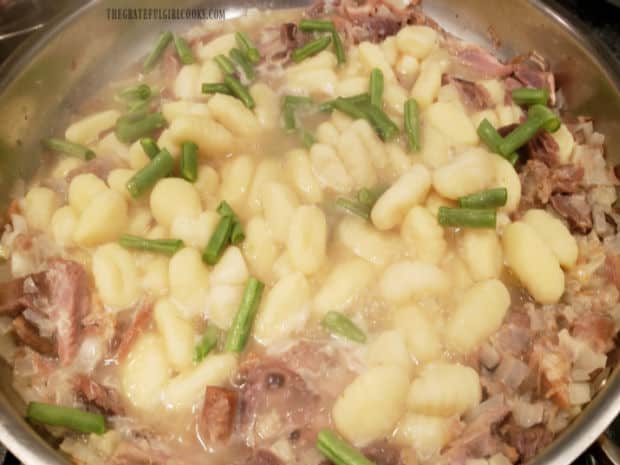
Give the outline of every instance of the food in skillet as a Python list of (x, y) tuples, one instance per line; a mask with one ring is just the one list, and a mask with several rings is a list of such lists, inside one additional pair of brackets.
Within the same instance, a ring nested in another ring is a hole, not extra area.
[(304, 13), (255, 13), (239, 20), (192, 30), (187, 41), (164, 32), (143, 65), (78, 112), (65, 131), (44, 142), (49, 163), (11, 204), (1, 242), (13, 279), (0, 286), (1, 355), (13, 366), (13, 384), (28, 404), (27, 419), (46, 429), (77, 462), (96, 464), (285, 464), (388, 465), (426, 463), (499, 465), (529, 460), (574, 418), (605, 382), (617, 327), (620, 271), (616, 179), (603, 157), (604, 138), (587, 118), (570, 116), (544, 60), (535, 54), (504, 64), (479, 47), (457, 41), (424, 16), (417, 5), (401, 9), (376, 0), (361, 6), (348, 1), (331, 8), (320, 2)]

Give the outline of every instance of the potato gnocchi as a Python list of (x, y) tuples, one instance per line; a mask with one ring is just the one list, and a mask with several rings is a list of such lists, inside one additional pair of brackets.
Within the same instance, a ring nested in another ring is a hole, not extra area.
[[(553, 76), (536, 56), (504, 64), (481, 48), (450, 37), (413, 5), (404, 10), (381, 0), (367, 5), (345, 0), (335, 10), (329, 1), (311, 13), (250, 10), (239, 19), (196, 27), (186, 37), (164, 32), (140, 70), (108, 85), (96, 99), (98, 111), (74, 116), (62, 135), (43, 141), (52, 161), (14, 195), (0, 241), (0, 256), (15, 279), (0, 285), (0, 355), (14, 365), (14, 385), (29, 403), (29, 420), (37, 422), (36, 408), (71, 407), (61, 447), (77, 459), (95, 453), (94, 465), (134, 463), (316, 465), (327, 459), (339, 465), (357, 465), (340, 456), (345, 441), (375, 464), (508, 464), (533, 455), (520, 438), (531, 435), (534, 453), (579, 413), (596, 392), (592, 383), (606, 367), (619, 326), (617, 289), (619, 269), (615, 180), (603, 159), (603, 139), (587, 118), (561, 122), (567, 96), (556, 98)], [(468, 447), (472, 437), (486, 447)]]

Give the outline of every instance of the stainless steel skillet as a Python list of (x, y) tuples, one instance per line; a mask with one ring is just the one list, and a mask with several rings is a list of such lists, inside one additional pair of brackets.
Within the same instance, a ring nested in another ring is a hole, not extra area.
[[(81, 100), (145, 54), (160, 29), (185, 29), (189, 24), (183, 22), (113, 21), (107, 18), (107, 8), (124, 7), (188, 7), (225, 8), (228, 18), (242, 14), (247, 7), (276, 8), (298, 7), (306, 3), (302, 0), (239, 2), (180, 0), (133, 0), (129, 6), (127, 0), (92, 1), (59, 19), (20, 47), (0, 69), (0, 208), (6, 204), (8, 189), (17, 178), (29, 176), (38, 166), (39, 140), (64, 125), (68, 116)], [(426, 0), (425, 10), (450, 32), (467, 40), (490, 46), (489, 29), (491, 25), (503, 43), (498, 53), (508, 57), (536, 49), (550, 60), (572, 113), (594, 116), (597, 130), (607, 135), (607, 154), (612, 163), (620, 162), (620, 65), (608, 51), (590, 39), (578, 22), (556, 7), (538, 0)], [(534, 460), (532, 464), (564, 465), (570, 463), (594, 441), (620, 412), (620, 376), (616, 369), (605, 387), (583, 413), (550, 447)], [(70, 462), (36, 434), (22, 418), (24, 405), (11, 387), (9, 372), (6, 366), (0, 366), (0, 440), (27, 465), (65, 465)]]

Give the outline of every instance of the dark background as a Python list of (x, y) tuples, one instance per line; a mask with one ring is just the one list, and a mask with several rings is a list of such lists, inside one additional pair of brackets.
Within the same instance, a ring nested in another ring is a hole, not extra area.
[[(614, 51), (616, 56), (620, 61), (620, 0), (555, 0), (569, 17), (575, 17), (584, 22), (590, 33)], [(593, 448), (576, 461), (574, 465), (608, 465), (604, 458)], [(57, 8), (50, 9), (51, 4), (57, 7), (65, 0), (33, 0), (39, 9), (35, 12), (42, 17), (48, 16)], [(0, 63), (9, 55), (25, 36), (0, 42)], [(5, 451), (0, 443), (0, 462), (4, 465), (18, 465), (19, 461), (9, 454), (5, 455)], [(610, 427), (609, 435), (614, 438), (620, 443), (620, 418)], [(0, 10), (0, 36), (2, 31), (2, 14)], [(128, 0), (128, 4), (132, 3)]]

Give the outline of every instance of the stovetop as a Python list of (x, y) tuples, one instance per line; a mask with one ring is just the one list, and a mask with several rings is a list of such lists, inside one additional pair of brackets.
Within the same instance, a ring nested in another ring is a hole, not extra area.
[[(609, 47), (620, 60), (620, 0), (555, 0), (567, 10), (569, 14), (577, 17), (587, 25), (590, 32)], [(573, 465), (608, 465), (606, 459), (600, 454), (600, 450), (593, 447), (576, 460)], [(0, 64), (28, 34), (27, 33), (0, 42)], [(60, 0), (54, 0), (48, 4), (49, 0), (31, 0), (42, 15), (50, 13), (49, 5), (57, 6), (64, 2)], [(6, 452), (0, 443), (0, 465), (22, 465), (12, 454)], [(609, 427), (608, 436), (615, 440), (616, 444), (620, 445), (620, 417)], [(4, 1), (10, 3), (12, 0), (0, 0), (0, 6)], [(0, 37), (2, 34), (2, 26), (0, 17)], [(38, 21), (32, 21), (32, 26), (37, 25)]]

